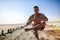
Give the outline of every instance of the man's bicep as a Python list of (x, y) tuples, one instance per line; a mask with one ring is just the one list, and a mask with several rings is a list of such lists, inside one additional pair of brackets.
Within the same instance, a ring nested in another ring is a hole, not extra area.
[(31, 20), (32, 16), (30, 16), (28, 20)]
[(34, 19), (33, 18), (34, 15), (31, 15), (28, 20)]
[(48, 20), (48, 19), (43, 13), (44, 19), (46, 19), (47, 22)]
[(33, 16), (30, 16), (27, 22), (27, 25), (31, 23), (32, 22), (31, 18), (32, 20)]

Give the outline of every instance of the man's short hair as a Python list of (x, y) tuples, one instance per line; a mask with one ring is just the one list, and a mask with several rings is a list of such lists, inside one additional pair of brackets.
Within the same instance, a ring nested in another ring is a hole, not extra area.
[(39, 10), (39, 7), (38, 6), (34, 6), (34, 8), (38, 8)]

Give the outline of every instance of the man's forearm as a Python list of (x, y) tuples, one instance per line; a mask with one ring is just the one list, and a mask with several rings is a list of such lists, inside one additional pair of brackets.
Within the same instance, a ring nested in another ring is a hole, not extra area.
[(25, 26), (27, 26), (31, 23), (29, 22), (25, 24), (27, 25)]
[(33, 20), (33, 19), (29, 20), (28, 21), (26, 24), (27, 27)]
[(27, 22), (25, 26), (25, 27), (29, 25), (31, 22)]

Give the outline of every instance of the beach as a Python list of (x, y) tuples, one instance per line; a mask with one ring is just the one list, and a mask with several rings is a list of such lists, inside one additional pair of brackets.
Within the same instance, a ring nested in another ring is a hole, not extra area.
[[(7, 35), (4, 37), (5, 36), (0, 36), (0, 40), (36, 40), (34, 33), (33, 35), (33, 30), (27, 32), (26, 33), (24, 29), (26, 28), (21, 28), (21, 27), (20, 23), (19, 25), (12, 25), (7, 28), (11, 27), (9, 28), (15, 28), (16, 30), (11, 33), (5, 34)], [(53, 27), (47, 27), (42, 31), (38, 31), (39, 35), (39, 39), (42, 40), (60, 40), (60, 31), (58, 28), (54, 29)], [(30, 24), (28, 28), (31, 27), (32, 27)], [(16, 27), (17, 27), (19, 26), (19, 28), (17, 30)], [(2, 30), (1, 28), (0, 32)], [(6, 28), (5, 33), (6, 33), (6, 29), (7, 30)]]

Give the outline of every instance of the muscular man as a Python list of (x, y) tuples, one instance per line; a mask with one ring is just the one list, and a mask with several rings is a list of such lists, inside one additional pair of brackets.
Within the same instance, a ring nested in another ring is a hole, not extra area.
[(44, 15), (45, 14), (39, 13), (39, 9), (38, 6), (34, 6), (33, 8), (34, 10), (34, 14), (32, 14), (29, 18), (27, 23), (25, 24), (28, 25), (33, 22), (34, 22), (34, 24), (32, 28), (26, 28), (25, 31), (34, 30), (34, 34), (37, 39), (38, 40), (39, 40), (38, 34), (38, 30), (43, 30), (45, 28), (46, 22), (47, 20), (48, 22), (48, 18)]

